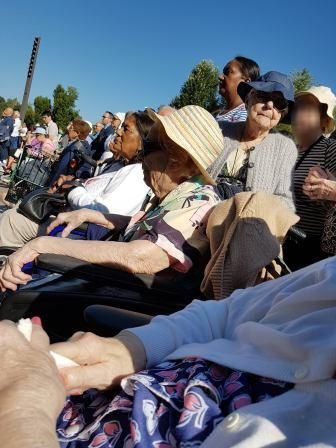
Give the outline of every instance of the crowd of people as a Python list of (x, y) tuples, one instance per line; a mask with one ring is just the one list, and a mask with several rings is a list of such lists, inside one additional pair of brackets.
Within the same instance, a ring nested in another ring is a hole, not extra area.
[[(159, 275), (164, 272), (185, 277), (202, 266), (204, 278), (197, 300), (171, 316), (157, 316), (147, 325), (122, 331), (118, 336), (109, 339), (78, 331), (70, 340), (51, 345), (38, 317), (33, 318), (31, 341), (27, 341), (12, 322), (0, 322), (0, 333), (3, 368), (0, 377), (0, 404), (7, 411), (0, 415), (0, 425), (10, 446), (75, 448), (80, 447), (259, 447), (278, 446), (291, 447), (336, 446), (333, 415), (336, 403), (336, 326), (336, 140), (334, 116), (336, 97), (328, 86), (315, 86), (297, 93), (289, 76), (275, 70), (262, 74), (257, 62), (239, 55), (227, 63), (219, 77), (219, 90), (226, 107), (214, 115), (194, 104), (176, 110), (170, 106), (125, 113), (105, 111), (95, 125), (78, 118), (69, 123), (66, 134), (60, 137), (50, 111), (43, 113), (43, 122), (28, 132), (17, 111), (6, 108), (0, 123), (0, 158), (3, 175), (33, 161), (53, 161), (44, 184), (50, 196), (61, 193), (67, 203), (59, 213), (51, 213), (39, 222), (16, 205), (0, 215), (0, 247), (15, 248), (0, 270), (0, 289), (5, 293), (33, 283), (32, 276), (23, 268), (42, 254), (75, 255), (79, 260), (135, 274)], [(77, 364), (58, 371), (48, 353), (50, 349)], [(287, 274), (261, 277), (261, 272), (279, 259)], [(87, 228), (81, 237), (72, 233), (85, 223)], [(29, 415), (31, 428), (21, 424), (22, 415)], [(221, 292), (228, 283), (233, 293), (227, 297)], [(281, 124), (291, 125), (292, 134), (282, 130)]]

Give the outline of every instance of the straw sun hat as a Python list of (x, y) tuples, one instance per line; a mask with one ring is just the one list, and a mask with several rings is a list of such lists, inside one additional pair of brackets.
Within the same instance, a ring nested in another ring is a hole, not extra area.
[(307, 90), (300, 92), (296, 94), (295, 99), (302, 98), (302, 97), (310, 95), (316, 98), (323, 107), (324, 105), (324, 113), (327, 120), (327, 124), (326, 126), (325, 133), (328, 134), (332, 132), (335, 128), (335, 124), (333, 114), (334, 110), (336, 106), (336, 98), (334, 94), (330, 88), (325, 86), (313, 86)]
[(215, 180), (208, 174), (207, 169), (217, 158), (224, 148), (224, 142), (222, 133), (214, 117), (207, 111), (199, 106), (186, 106), (166, 116), (161, 116), (155, 113), (155, 119), (160, 121), (168, 137), (171, 140), (189, 155), (199, 169), (201, 173), (209, 184), (216, 184)]

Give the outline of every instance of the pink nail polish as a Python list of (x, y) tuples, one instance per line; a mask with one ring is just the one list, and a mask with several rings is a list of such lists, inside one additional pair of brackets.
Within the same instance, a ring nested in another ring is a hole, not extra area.
[(36, 316), (32, 318), (31, 317), (31, 322), (35, 325), (37, 325), (42, 326), (42, 322), (40, 318), (41, 317)]

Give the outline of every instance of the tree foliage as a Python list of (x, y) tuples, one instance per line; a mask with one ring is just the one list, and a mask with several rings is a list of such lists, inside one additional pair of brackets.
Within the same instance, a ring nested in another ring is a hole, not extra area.
[(37, 96), (34, 100), (34, 119), (35, 123), (41, 123), (42, 121), (42, 116), (44, 112), (51, 109), (51, 102), (49, 98), (45, 96)]
[(294, 86), (295, 93), (309, 89), (312, 86), (313, 78), (312, 74), (305, 68), (301, 70), (295, 71), (291, 76)]
[(177, 96), (172, 100), (171, 105), (176, 108), (180, 108), (187, 105), (198, 105), (212, 112), (218, 107), (218, 70), (215, 66), (212, 61), (203, 60), (193, 68), (188, 78), (183, 85), (178, 96)]
[(58, 84), (53, 93), (53, 115), (56, 122), (60, 129), (65, 130), (68, 124), (75, 118), (79, 116), (79, 112), (76, 108), (76, 102), (78, 98), (78, 90), (74, 87), (70, 86), (65, 89), (62, 85)]

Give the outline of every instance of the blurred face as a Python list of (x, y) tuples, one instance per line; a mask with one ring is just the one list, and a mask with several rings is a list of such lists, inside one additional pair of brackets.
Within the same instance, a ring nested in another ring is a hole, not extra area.
[(108, 114), (110, 113), (105, 112), (102, 116), (102, 122), (104, 126), (109, 125), (111, 125), (112, 121), (112, 117)]
[(43, 115), (42, 117), (42, 121), (46, 124), (47, 124), (51, 121), (51, 117), (47, 115)]
[(113, 150), (118, 153), (127, 160), (132, 160), (136, 155), (141, 147), (141, 138), (137, 128), (136, 121), (134, 114), (126, 118), (121, 128), (117, 130), (115, 139), (113, 145)]
[(274, 92), (268, 93), (259, 91), (252, 89), (248, 95), (246, 101), (248, 112), (248, 119), (253, 122), (260, 129), (266, 131), (272, 129), (279, 123), (283, 113), (287, 110), (288, 104), (281, 92)]
[(121, 123), (121, 121), (117, 116), (113, 116), (112, 123), (111, 123), (113, 128), (116, 130), (118, 129)]
[(73, 126), (73, 124), (70, 124), (68, 128), (68, 133), (69, 139), (70, 141), (78, 139), (79, 137), (78, 133), (76, 132)]
[(104, 126), (101, 122), (97, 122), (94, 126), (95, 133), (96, 132), (100, 132), (104, 127)]
[(146, 184), (150, 187), (157, 198), (161, 199), (165, 197), (169, 192), (173, 190), (176, 186), (172, 181), (171, 176), (169, 172), (168, 165), (167, 152), (164, 150), (159, 150), (154, 152), (153, 152), (144, 157), (142, 164), (143, 171), (144, 175), (144, 180)]
[(292, 124), (294, 133), (298, 140), (302, 139), (302, 138), (311, 136), (315, 136), (319, 133), (322, 133), (321, 122), (321, 110), (319, 101), (315, 97), (311, 95), (305, 95), (305, 96), (297, 98), (294, 109), (292, 117)]
[(237, 94), (237, 88), (238, 84), (242, 81), (248, 81), (242, 74), (240, 63), (235, 60), (231, 60), (233, 61), (228, 62), (226, 66), (223, 69), (223, 73), (219, 77), (219, 94), (224, 97), (228, 97)]
[(44, 142), (45, 138), (46, 138), (45, 135), (41, 134), (35, 134), (35, 138), (40, 142)]

